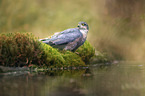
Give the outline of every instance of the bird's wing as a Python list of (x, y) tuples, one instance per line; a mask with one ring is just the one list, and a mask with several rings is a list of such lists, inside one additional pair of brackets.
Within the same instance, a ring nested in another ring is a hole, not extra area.
[(78, 30), (80, 29), (74, 28), (70, 29), (68, 29), (61, 32), (57, 34), (52, 36), (49, 40), (49, 41), (48, 45), (50, 43), (56, 45), (66, 44), (72, 42), (78, 38), (80, 38), (82, 35), (80, 31)]

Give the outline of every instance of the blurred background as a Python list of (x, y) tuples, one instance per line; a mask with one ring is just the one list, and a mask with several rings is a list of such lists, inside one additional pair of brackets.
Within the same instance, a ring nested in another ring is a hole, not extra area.
[(65, 30), (66, 29), (76, 27), (78, 22), (83, 21), (87, 22), (90, 28), (87, 39), (96, 49), (100, 51), (105, 52), (111, 57), (120, 60), (124, 59), (125, 60), (145, 60), (145, 0), (0, 0), (0, 33), (24, 32), (29, 32), (33, 33), (37, 37), (44, 38), (53, 34), (56, 32)]

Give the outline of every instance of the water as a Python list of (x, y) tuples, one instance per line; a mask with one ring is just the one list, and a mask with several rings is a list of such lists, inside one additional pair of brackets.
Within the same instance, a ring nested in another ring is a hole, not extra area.
[(72, 70), (57, 70), (45, 72), (41, 72), (37, 73), (27, 71), (25, 74), (19, 74), (19, 75), (12, 73), (9, 75), (8, 73), (4, 76), (1, 75), (0, 80), (0, 96), (144, 96), (145, 94), (145, 65), (144, 63), (134, 62), (121, 62), (121, 63), (109, 65), (93, 65), (86, 69), (76, 70), (78, 69)]

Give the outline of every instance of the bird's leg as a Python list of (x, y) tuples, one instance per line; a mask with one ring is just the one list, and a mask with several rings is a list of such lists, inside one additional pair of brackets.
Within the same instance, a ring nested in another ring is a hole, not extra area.
[(79, 52), (74, 52), (78, 55), (79, 55)]

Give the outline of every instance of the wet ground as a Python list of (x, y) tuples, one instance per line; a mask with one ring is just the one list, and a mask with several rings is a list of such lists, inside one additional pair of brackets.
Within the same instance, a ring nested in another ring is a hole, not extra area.
[(145, 63), (141, 62), (120, 62), (122, 63), (112, 64), (95, 64), (85, 69), (80, 69), (66, 70), (68, 69), (62, 70), (49, 70), (46, 72), (31, 72), (27, 70), (4, 73), (5, 74), (0, 74), (0, 96), (144, 96), (145, 94)]

